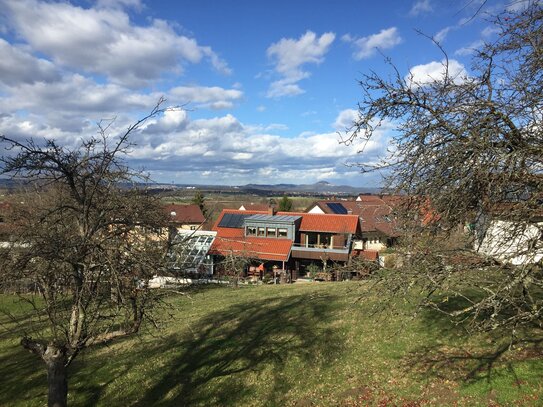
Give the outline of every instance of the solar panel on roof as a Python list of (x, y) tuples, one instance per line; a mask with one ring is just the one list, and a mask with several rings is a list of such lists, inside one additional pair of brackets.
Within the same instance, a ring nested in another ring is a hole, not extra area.
[(348, 214), (348, 212), (346, 208), (340, 203), (327, 203), (326, 205), (336, 214)]
[(218, 226), (220, 227), (233, 228), (241, 228), (243, 225), (244, 219), (250, 215), (237, 214), (225, 213)]

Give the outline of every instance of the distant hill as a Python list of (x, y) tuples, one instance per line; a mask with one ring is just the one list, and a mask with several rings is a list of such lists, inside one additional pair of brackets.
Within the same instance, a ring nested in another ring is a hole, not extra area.
[(253, 190), (274, 191), (286, 193), (295, 193), (297, 192), (302, 193), (331, 194), (357, 195), (360, 193), (379, 193), (381, 188), (365, 187), (355, 187), (343, 185), (335, 185), (325, 181), (321, 181), (313, 184), (249, 184), (239, 187), (240, 189)]
[[(382, 189), (374, 187), (355, 187), (343, 185), (335, 185), (326, 181), (320, 181), (313, 184), (249, 184), (237, 186), (217, 185), (181, 184), (163, 184), (159, 183), (153, 184), (137, 184), (139, 187), (148, 188), (159, 191), (184, 189), (185, 190), (197, 189), (207, 191), (217, 191), (231, 193), (254, 193), (260, 195), (298, 194), (307, 195), (343, 195), (354, 196), (363, 193), (379, 193)], [(11, 189), (21, 185), (21, 181), (14, 181), (10, 179), (0, 178), (0, 188), (6, 188)], [(129, 187), (129, 183), (125, 186)]]

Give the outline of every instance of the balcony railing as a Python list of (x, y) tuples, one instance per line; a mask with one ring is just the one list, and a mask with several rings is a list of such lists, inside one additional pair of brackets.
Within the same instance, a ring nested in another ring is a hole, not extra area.
[(339, 253), (348, 252), (349, 248), (349, 245), (341, 245), (319, 244), (308, 244), (292, 243), (292, 250), (311, 251), (317, 252), (322, 251), (337, 252)]

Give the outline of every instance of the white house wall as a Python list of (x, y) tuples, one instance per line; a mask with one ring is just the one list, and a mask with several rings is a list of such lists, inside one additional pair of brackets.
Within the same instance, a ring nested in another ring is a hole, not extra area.
[[(477, 249), (478, 252), (495, 258), (501, 261), (517, 265), (534, 263), (540, 261), (543, 257), (543, 243), (541, 236), (543, 229), (543, 222), (532, 224), (527, 224), (521, 227), (516, 223), (510, 221), (498, 220), (494, 220), (490, 222), (485, 234)], [(533, 247), (534, 243), (537, 246)]]
[(320, 214), (324, 214), (325, 212), (317, 205), (316, 205), (307, 213)]

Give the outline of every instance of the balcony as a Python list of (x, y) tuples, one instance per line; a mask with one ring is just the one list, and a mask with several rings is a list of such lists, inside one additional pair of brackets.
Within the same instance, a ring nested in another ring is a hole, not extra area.
[(319, 260), (325, 258), (335, 261), (346, 261), (348, 260), (350, 244), (350, 238), (347, 244), (343, 246), (326, 244), (307, 244), (293, 243), (291, 251), (291, 256), (295, 258), (310, 259)]

